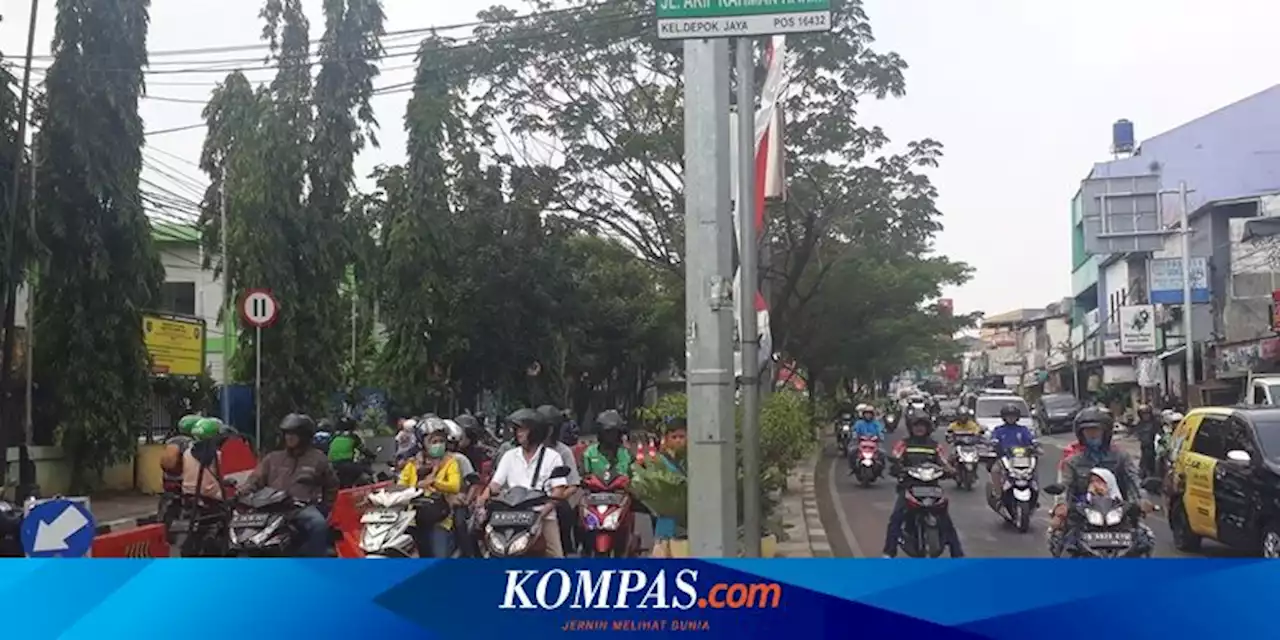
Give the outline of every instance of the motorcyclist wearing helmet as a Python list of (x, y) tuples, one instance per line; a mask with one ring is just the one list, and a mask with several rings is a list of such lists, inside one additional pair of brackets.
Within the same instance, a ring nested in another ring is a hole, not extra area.
[(947, 436), (964, 435), (981, 435), (982, 430), (980, 425), (976, 421), (972, 410), (967, 407), (962, 406), (957, 411), (956, 419), (947, 426)]
[[(1014, 403), (1008, 403), (1001, 407), (1000, 414), (1002, 423), (993, 429), (989, 437), (993, 452), (998, 458), (1007, 455), (1014, 447), (1023, 447), (1034, 450), (1039, 448), (1034, 436), (1029, 427), (1019, 424), (1022, 414), (1020, 406)], [(1001, 491), (1004, 485), (1002, 464), (992, 464), (990, 468), (990, 485), (988, 489), (993, 495)]]
[(366, 462), (359, 462), (358, 458), (370, 462), (374, 457), (374, 453), (369, 450), (357, 431), (358, 425), (354, 419), (349, 416), (343, 416), (333, 423), (333, 432), (327, 451), (330, 462), (334, 467), (343, 487), (355, 485), (361, 476), (370, 472), (370, 464)]
[[(556, 469), (567, 464), (555, 450), (546, 446), (549, 426), (545, 420), (537, 411), (530, 409), (519, 409), (506, 418), (513, 431), (519, 446), (508, 451), (500, 458), (489, 484), (482, 492), (480, 498), (481, 503), (487, 502), (493, 493), (517, 486), (546, 492), (553, 498), (563, 499), (567, 492), (566, 478), (550, 478)], [(544, 511), (543, 533), (546, 556), (558, 558), (564, 555), (556, 510), (551, 502), (541, 507)]]
[[(894, 476), (901, 475), (902, 470), (914, 466), (931, 463), (940, 466), (949, 473), (952, 471), (945, 447), (933, 439), (934, 422), (927, 413), (917, 412), (910, 416), (907, 423), (908, 431), (906, 438), (895, 443), (890, 457)], [(905, 485), (900, 482), (897, 488), (897, 498), (887, 526), (883, 552), (885, 558), (892, 558), (896, 556), (906, 515)], [(939, 530), (949, 548), (952, 558), (964, 557), (958, 534), (950, 517), (944, 517), (939, 522)]]
[[(564, 425), (568, 420), (563, 411), (553, 405), (543, 405), (536, 409), (548, 426), (547, 439), (547, 446), (552, 447), (561, 457), (565, 465), (569, 467), (570, 473), (566, 480), (568, 488), (564, 493), (564, 497), (556, 500), (556, 510), (561, 524), (560, 529), (563, 550), (576, 548), (573, 544), (578, 523), (577, 512), (581, 479), (573, 451), (561, 441), (559, 437)], [(571, 526), (563, 524), (571, 522)]]
[(616, 410), (606, 410), (596, 417), (597, 442), (587, 447), (583, 455), (583, 467), (582, 471), (584, 475), (601, 477), (622, 475), (629, 477), (634, 459), (629, 450), (622, 446), (622, 437), (624, 420)]
[(399, 430), (395, 437), (396, 448), (395, 453), (395, 460), (398, 467), (418, 453), (419, 443), (417, 431), (417, 420), (413, 418), (405, 418), (400, 421)]
[(858, 438), (867, 437), (883, 438), (884, 434), (884, 427), (880, 421), (876, 418), (876, 411), (874, 407), (868, 404), (859, 405), (859, 416), (853, 426), (854, 433)]
[(454, 512), (456, 542), (464, 557), (479, 557), (479, 550), (476, 538), (468, 525), (472, 522), (470, 517), (471, 511), (491, 471), (489, 449), (482, 443), (487, 433), (473, 415), (463, 414), (445, 423), (458, 427), (456, 434), (451, 428), (448, 438), (449, 442), (456, 439), (456, 444), (450, 444), (453, 454), (458, 461), (463, 478), (463, 492), (453, 501), (455, 505)]
[[(445, 422), (437, 418), (431, 418), (426, 421), (426, 431), (421, 453), (405, 464), (400, 476), (400, 485), (415, 486), (427, 494), (433, 494), (443, 497), (447, 501), (459, 495), (463, 488), (462, 474), (457, 458), (449, 452), (447, 443), (449, 432)], [(449, 513), (434, 514), (434, 522), (424, 522), (428, 515), (425, 510), (420, 510), (418, 523), (419, 549), (436, 558), (447, 558), (452, 555), (456, 542), (454, 527), (457, 522), (450, 509)]]
[(192, 439), (192, 443), (183, 454), (182, 471), (182, 490), (184, 495), (195, 496), (211, 500), (221, 501), (225, 499), (220, 466), (221, 456), (219, 449), (222, 432), (222, 422), (216, 418), (200, 418), (190, 429), (189, 433)]
[[(1068, 501), (1076, 501), (1086, 494), (1094, 468), (1109, 470), (1117, 482), (1119, 491), (1126, 502), (1138, 502), (1144, 514), (1151, 512), (1154, 508), (1142, 486), (1137, 466), (1129, 453), (1111, 447), (1115, 421), (1108, 410), (1096, 407), (1087, 407), (1078, 412), (1073, 422), (1073, 429), (1078, 441), (1083, 448), (1079, 453), (1064, 461), (1059, 467), (1058, 482), (1066, 487), (1066, 492), (1056, 497), (1050, 520), (1049, 537), (1050, 552), (1055, 556), (1060, 555), (1063, 548)], [(1154, 535), (1145, 523), (1140, 523), (1135, 535), (1134, 545), (1137, 550), (1153, 548)]]
[(327, 555), (328, 537), (328, 525), (325, 514), (333, 503), (339, 484), (337, 476), (326, 455), (312, 446), (312, 440), (316, 426), (314, 420), (305, 414), (294, 413), (285, 416), (278, 427), (283, 447), (264, 456), (244, 484), (238, 488), (238, 493), (248, 494), (264, 487), (269, 487), (286, 492), (293, 498), (309, 505), (297, 513), (294, 523), (302, 535), (299, 551), (302, 556), (319, 557)]
[(177, 423), (175, 433), (165, 441), (165, 447), (160, 459), (160, 465), (165, 474), (166, 481), (173, 483), (180, 483), (184, 454), (193, 441), (191, 434), (191, 430), (203, 417), (197, 414), (188, 414), (180, 419)]

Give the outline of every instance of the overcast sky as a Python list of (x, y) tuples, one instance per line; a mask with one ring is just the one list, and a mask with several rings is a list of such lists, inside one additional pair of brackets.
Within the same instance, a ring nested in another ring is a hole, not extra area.
[[(1029, 0), (866, 0), (878, 48), (897, 50), (909, 63), (906, 98), (866, 106), (858, 118), (884, 127), (896, 141), (931, 136), (946, 145), (946, 158), (934, 174), (946, 226), (936, 249), (977, 268), (975, 280), (953, 292), (958, 311), (984, 310), (993, 314), (1021, 307), (1039, 307), (1070, 294), (1069, 202), (1093, 162), (1107, 159), (1111, 123), (1120, 117), (1134, 120), (1139, 141), (1279, 82), (1275, 69), (1280, 52), (1275, 26), (1280, 23), (1280, 4), (1253, 0), (1084, 0), (1062, 3)], [(257, 16), (262, 0), (152, 0), (150, 50), (159, 51), (256, 43), (262, 25)], [(205, 73), (152, 73), (142, 111), (149, 131), (199, 123), (201, 106), (213, 84), (226, 74), (226, 69)], [(203, 180), (196, 168), (172, 156), (195, 161), (204, 131), (190, 130), (150, 136), (148, 156), (154, 169), (148, 177), (189, 198), (198, 192), (180, 174)], [(494, 0), (384, 0), (389, 31), (465, 23)], [(374, 104), (382, 124), (382, 148), (365, 152), (357, 169), (362, 176), (375, 165), (402, 161), (404, 151), (403, 114), (408, 95), (380, 95)], [(0, 48), (12, 61), (23, 53), (28, 15), (26, 1), (5, 2)], [(387, 42), (391, 54), (378, 86), (412, 81), (411, 39), (399, 38)], [(252, 58), (257, 52), (153, 57), (153, 71), (210, 66), (210, 60)], [(48, 54), (54, 18), (54, 0), (43, 0), (36, 42), (36, 55)], [(322, 27), (319, 0), (305, 0), (317, 38)], [(248, 74), (253, 81), (270, 79), (270, 70)]]

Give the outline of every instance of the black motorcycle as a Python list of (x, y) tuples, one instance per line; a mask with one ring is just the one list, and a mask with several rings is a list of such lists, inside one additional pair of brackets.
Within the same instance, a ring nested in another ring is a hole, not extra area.
[(839, 456), (846, 456), (851, 442), (852, 426), (853, 421), (851, 415), (844, 415), (836, 421), (835, 427), (837, 448)]
[(947, 516), (948, 501), (940, 484), (947, 474), (941, 466), (931, 463), (904, 468), (901, 475), (906, 503), (906, 512), (900, 542), (901, 549), (909, 556), (919, 558), (923, 557), (936, 558), (942, 554), (946, 546), (942, 537), (941, 523)]
[(23, 557), (24, 555), (20, 540), (20, 526), (24, 517), (22, 508), (0, 498), (0, 558), (9, 557)]
[(199, 496), (185, 495), (179, 497), (175, 502), (175, 513), (171, 519), (164, 522), (170, 547), (178, 552), (181, 557), (222, 557), (227, 555), (228, 527), (231, 516), (231, 507), (229, 503)]
[[(542, 507), (552, 499), (545, 491), (512, 486), (491, 500), (487, 507), (488, 513), (484, 530), (485, 547), (490, 557), (514, 557), (539, 555), (544, 550)], [(570, 470), (566, 465), (553, 470), (548, 479), (568, 477)], [(564, 523), (560, 526), (571, 526), (572, 523)]]
[[(1109, 558), (1150, 557), (1153, 550), (1150, 546), (1142, 547), (1136, 545), (1136, 534), (1143, 516), (1139, 503), (1113, 499), (1109, 496), (1094, 495), (1087, 501), (1074, 501), (1068, 512), (1062, 554), (1072, 558)], [(1060, 495), (1066, 492), (1066, 487), (1060, 483), (1044, 487), (1044, 492), (1051, 495)], [(1144, 487), (1151, 489), (1157, 486), (1154, 480), (1144, 481)]]
[(296, 554), (302, 537), (292, 523), (298, 512), (307, 507), (307, 503), (295, 500), (286, 492), (271, 488), (265, 488), (239, 497), (229, 523), (228, 554), (239, 557), (287, 557)]

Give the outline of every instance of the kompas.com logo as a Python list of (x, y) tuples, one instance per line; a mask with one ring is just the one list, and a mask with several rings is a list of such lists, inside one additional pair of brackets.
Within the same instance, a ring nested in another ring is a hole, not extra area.
[(692, 569), (680, 569), (669, 576), (665, 569), (650, 574), (640, 570), (574, 570), (552, 569), (547, 571), (535, 570), (505, 570), (506, 580), (501, 609), (579, 610), (608, 609), (665, 609), (688, 610), (697, 608), (716, 609), (775, 609), (780, 607), (782, 599), (782, 586), (775, 582), (718, 582), (703, 586), (699, 584), (699, 571)]

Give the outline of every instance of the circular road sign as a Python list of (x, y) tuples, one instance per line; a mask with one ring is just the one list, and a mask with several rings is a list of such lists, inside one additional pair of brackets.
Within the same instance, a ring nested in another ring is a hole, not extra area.
[(269, 326), (277, 319), (280, 309), (279, 304), (270, 291), (265, 289), (251, 289), (246, 291), (241, 300), (240, 309), (241, 315), (246, 324), (258, 328)]

